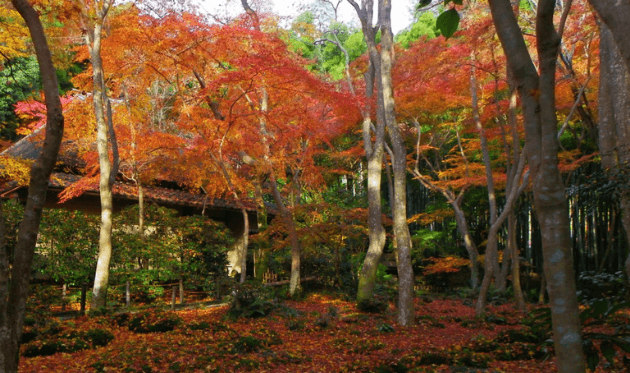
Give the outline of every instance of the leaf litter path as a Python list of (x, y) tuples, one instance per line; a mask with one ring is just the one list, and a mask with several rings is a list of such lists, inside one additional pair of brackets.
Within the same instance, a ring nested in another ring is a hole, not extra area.
[(489, 308), (489, 313), (504, 321), (499, 325), (474, 319), (474, 308), (463, 305), (462, 300), (440, 299), (416, 304), (417, 326), (406, 328), (397, 326), (393, 304), (384, 314), (369, 314), (358, 312), (353, 303), (322, 295), (312, 295), (302, 301), (286, 301), (268, 317), (254, 319), (241, 318), (236, 320), (226, 318), (227, 307), (178, 311), (184, 322), (173, 331), (162, 333), (135, 334), (124, 327), (118, 327), (107, 317), (85, 318), (69, 321), (79, 328), (85, 330), (97, 327), (110, 330), (116, 338), (107, 346), (91, 350), (20, 359), (20, 372), (270, 372), (514, 372), (557, 372), (552, 358), (544, 362), (537, 360), (497, 361), (486, 356), (487, 367), (483, 369), (459, 367), (436, 363), (427, 365), (422, 359), (429, 352), (436, 353), (465, 354), (471, 341), (492, 340), (502, 330), (518, 328), (524, 315), (513, 311), (510, 305)]

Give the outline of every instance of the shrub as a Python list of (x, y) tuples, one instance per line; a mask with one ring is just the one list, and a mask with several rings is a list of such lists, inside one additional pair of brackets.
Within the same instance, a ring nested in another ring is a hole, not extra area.
[(115, 338), (113, 334), (107, 330), (101, 329), (91, 329), (86, 332), (86, 339), (95, 347), (105, 346)]
[(188, 328), (191, 330), (208, 330), (212, 327), (211, 324), (205, 321), (201, 321), (199, 322), (193, 322), (188, 325)]
[(234, 352), (254, 352), (259, 350), (264, 345), (264, 341), (260, 339), (253, 336), (238, 337), (240, 338), (234, 343)]
[(291, 331), (296, 331), (303, 330), (305, 327), (306, 323), (304, 319), (300, 318), (290, 318), (287, 322), (286, 324), (287, 328)]
[(482, 352), (486, 353), (491, 352), (499, 348), (499, 344), (496, 341), (486, 338), (482, 335), (483, 336), (473, 339), (469, 345), (470, 349), (475, 352)]
[(135, 314), (129, 319), (128, 326), (129, 330), (138, 333), (142, 333), (165, 332), (174, 330), (174, 328), (182, 323), (182, 319), (176, 313), (166, 312), (159, 309), (149, 311), (145, 311)]
[(233, 299), (230, 305), (229, 315), (233, 317), (251, 317), (249, 318), (263, 317), (268, 315), (277, 307), (272, 290), (266, 288), (261, 284), (253, 282), (249, 282), (237, 285), (233, 291)]
[(101, 329), (91, 329), (85, 332), (66, 327), (55, 326), (54, 328), (49, 328), (38, 335), (28, 343), (26, 343), (22, 354), (26, 357), (43, 356), (52, 355), (59, 352), (64, 352), (68, 353), (104, 346), (110, 343), (115, 337), (111, 332)]
[(382, 323), (378, 325), (377, 330), (382, 333), (386, 333), (393, 332), (395, 331), (394, 327), (386, 323)]
[(26, 357), (43, 356), (47, 356), (55, 354), (59, 352), (65, 352), (69, 353), (86, 349), (90, 347), (86, 341), (80, 339), (70, 338), (61, 338), (57, 339), (48, 339), (31, 342), (31, 343), (27, 345), (22, 355)]
[(529, 329), (523, 330), (509, 330), (501, 331), (497, 337), (497, 341), (501, 343), (532, 343), (536, 344), (544, 342), (549, 336), (546, 332), (542, 333), (541, 332)]
[(382, 313), (387, 310), (389, 306), (387, 302), (379, 298), (375, 298), (369, 299), (364, 299), (357, 303), (357, 307), (360, 311), (370, 313)]
[(497, 348), (494, 354), (497, 360), (508, 361), (522, 360), (539, 359), (543, 358), (546, 354), (543, 348), (535, 344), (519, 342), (514, 343), (510, 344)]
[(578, 276), (577, 286), (579, 290), (577, 293), (579, 301), (588, 302), (594, 299), (614, 297), (618, 297), (624, 294), (625, 284), (625, 274), (621, 271), (617, 272), (613, 274), (609, 273), (598, 273), (591, 271), (584, 271)]
[(129, 321), (131, 317), (131, 313), (126, 312), (128, 313), (124, 313), (116, 314), (112, 316), (112, 320), (116, 325), (121, 327), (128, 326)]

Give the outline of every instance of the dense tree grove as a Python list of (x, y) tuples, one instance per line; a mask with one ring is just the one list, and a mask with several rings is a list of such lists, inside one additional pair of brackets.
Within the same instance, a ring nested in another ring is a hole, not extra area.
[[(278, 309), (278, 293), (296, 303), (311, 290), (337, 291), (361, 312), (382, 312), (394, 304), (396, 328), (422, 328), (426, 294), (458, 291), (477, 320), (490, 320), (497, 300), (511, 303), (521, 316), (536, 304), (552, 340), (555, 372), (593, 371), (603, 356), (613, 368), (629, 361), (630, 346), (622, 327), (611, 334), (588, 328), (625, 308), (630, 288), (630, 201), (629, 180), (630, 58), (630, 9), (625, 2), (603, 0), (471, 1), (417, 2), (413, 24), (393, 35), (391, 0), (312, 0), (289, 18), (276, 16), (259, 1), (232, 2), (241, 12), (235, 18), (203, 13), (189, 1), (43, 0), (0, 0), (0, 144), (6, 151), (0, 155), (0, 372), (16, 372), (23, 356), (32, 356), (45, 347), (19, 347), (31, 340), (23, 325), (42, 304), (36, 302), (43, 286), (61, 286), (56, 296), (63, 311), (78, 302), (95, 316), (172, 297), (171, 308), (190, 299), (230, 299), (231, 316), (265, 316)], [(129, 317), (124, 326), (143, 334), (151, 321), (174, 330), (182, 320), (160, 313)], [(406, 371), (426, 363), (425, 357), (406, 355), (393, 365), (355, 367), (357, 371)], [(84, 348), (97, 347), (103, 332), (84, 331)], [(339, 22), (341, 4), (353, 10), (354, 24)], [(270, 339), (255, 347), (235, 347), (228, 352), (253, 352), (273, 345)], [(337, 316), (330, 311), (317, 322), (321, 330)], [(444, 356), (436, 364), (466, 365), (463, 361)], [(391, 324), (381, 323), (378, 332), (395, 331)], [(82, 203), (98, 195), (97, 207)], [(48, 188), (64, 189), (54, 197)], [(104, 372), (102, 361), (92, 367)]]

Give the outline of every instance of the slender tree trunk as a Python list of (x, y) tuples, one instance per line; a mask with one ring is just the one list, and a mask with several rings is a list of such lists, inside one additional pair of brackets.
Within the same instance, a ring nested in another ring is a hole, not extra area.
[[(265, 162), (265, 166), (268, 170), (270, 175), (270, 182), (274, 199), (280, 211), (289, 234), (291, 245), (291, 270), (289, 291), (291, 296), (298, 294), (301, 290), (300, 277), (301, 255), (301, 250), (293, 216), (293, 212), (287, 209), (283, 199), (279, 192), (276, 178), (271, 161), (271, 152), (268, 140), (268, 136), (266, 124), (264, 116), (259, 117), (260, 131), (260, 135), (264, 146), (265, 152), (264, 158)], [(250, 6), (247, 0), (241, 0), (241, 4), (254, 23), (254, 29), (260, 31), (260, 21), (258, 15)], [(262, 89), (262, 100), (260, 103), (260, 112), (264, 114), (268, 109), (268, 97), (266, 89)], [(250, 99), (250, 106), (252, 104)]]
[(464, 213), (461, 209), (458, 200), (449, 201), (455, 212), (455, 216), (458, 229), (464, 241), (464, 245), (467, 251), (470, 260), (471, 280), (471, 289), (476, 290), (479, 286), (479, 265), (478, 261), (479, 253), (470, 233), (468, 228), (468, 224)]
[(257, 259), (255, 262), (255, 267), (254, 274), (256, 279), (262, 281), (264, 273), (268, 271), (270, 252), (268, 237), (267, 239), (265, 232), (268, 226), (267, 219), (267, 211), (264, 203), (262, 186), (260, 182), (257, 182), (255, 186), (255, 196), (257, 207), (257, 220), (259, 249), (258, 250)]
[(510, 247), (510, 251), (512, 258), (512, 284), (515, 300), (515, 308), (522, 311), (526, 309), (525, 299), (522, 291), (520, 275), (520, 259), (518, 247), (516, 239), (516, 217), (513, 210), (508, 217), (508, 244)]
[[(271, 152), (268, 140), (267, 126), (264, 115), (261, 115), (259, 119), (261, 139), (265, 150), (264, 160), (265, 164), (264, 166), (269, 174), (269, 181), (272, 191), (273, 197), (284, 221), (290, 239), (291, 247), (291, 268), (289, 292), (291, 296), (297, 295), (301, 290), (300, 278), (301, 256), (301, 248), (300, 246), (292, 210), (288, 209), (280, 193), (273, 165), (271, 162)], [(262, 94), (262, 99), (260, 103), (260, 112), (263, 114), (267, 112), (268, 108), (268, 95), (264, 88)]]
[[(385, 119), (383, 110), (377, 109), (377, 119), (375, 129), (371, 117), (371, 109), (369, 104), (361, 109), (363, 117), (363, 124), (362, 129), (365, 154), (368, 168), (368, 188), (367, 192), (368, 202), (368, 229), (369, 243), (368, 250), (358, 277), (357, 303), (368, 301), (373, 298), (378, 266), (383, 253), (386, 237), (382, 222), (381, 190), (382, 166), (384, 151), (384, 137)], [(376, 28), (372, 27), (373, 11), (373, 1), (364, 1), (360, 7), (354, 0), (348, 0), (354, 8), (361, 22), (363, 32), (368, 48), (369, 58), (368, 62), (369, 66), (365, 75), (366, 91), (366, 98), (372, 98), (376, 82), (380, 86), (380, 56), (376, 46), (375, 37)], [(326, 39), (338, 46), (345, 56), (345, 75), (352, 94), (356, 96), (356, 92), (350, 74), (349, 65), (350, 59), (347, 51), (335, 36), (335, 41)], [(388, 183), (390, 194), (390, 203), (393, 199), (394, 189), (388, 169)], [(382, 108), (383, 96), (379, 93), (377, 107)], [(375, 135), (375, 141), (372, 140), (372, 130)], [(398, 260), (398, 253), (396, 248), (396, 257)], [(396, 208), (392, 205), (392, 211)]]
[(113, 1), (108, 1), (99, 9), (95, 10), (97, 14), (94, 20), (84, 19), (87, 23), (85, 37), (90, 54), (93, 71), (93, 97), (94, 111), (97, 127), (97, 148), (99, 157), (100, 175), (99, 187), (101, 206), (101, 219), (99, 241), (99, 250), (91, 306), (92, 311), (106, 306), (106, 302), (112, 246), (112, 217), (113, 209), (112, 186), (112, 167), (109, 157), (109, 148), (108, 144), (110, 127), (105, 112), (108, 101), (101, 57), (101, 46), (102, 30), (109, 8)]
[[(508, 244), (512, 258), (512, 284), (515, 298), (516, 308), (523, 311), (526, 309), (525, 300), (521, 285), (521, 279), (519, 247), (517, 240), (517, 218), (515, 212), (511, 211), (508, 217)], [(522, 154), (518, 128), (517, 113), (517, 94), (512, 77), (512, 73), (508, 68), (508, 80), (510, 96), (510, 100), (508, 112), (508, 121), (511, 128), (512, 136), (512, 166), (510, 172), (511, 176)], [(509, 189), (516, 186), (512, 182)], [(514, 180), (512, 177), (510, 180)]]
[(292, 212), (286, 207), (278, 189), (274, 171), (272, 170), (270, 174), (270, 183), (272, 190), (272, 194), (281, 214), (288, 232), (291, 244), (291, 268), (289, 292), (292, 297), (301, 291), (300, 276), (300, 263), (301, 255), (299, 242)]
[(183, 277), (180, 277), (179, 282), (179, 300), (180, 304), (184, 304), (185, 295), (184, 294), (184, 281)]
[(40, 70), (45, 96), (45, 104), (47, 109), (45, 139), (41, 153), (31, 167), (30, 180), (24, 215), (19, 230), (12, 267), (10, 269), (5, 244), (4, 219), (0, 203), (0, 273), (0, 371), (8, 373), (18, 372), (19, 344), (22, 333), (32, 264), (42, 211), (46, 198), (49, 177), (55, 165), (63, 134), (64, 121), (54, 66), (44, 31), (37, 12), (26, 0), (12, 0), (12, 4), (26, 22), (32, 38)]
[(81, 290), (80, 312), (80, 316), (85, 316), (86, 312), (86, 302), (87, 298), (88, 284), (84, 282), (82, 285)]
[[(487, 295), (492, 278), (499, 269), (497, 267), (498, 261), (497, 257), (498, 253), (497, 247), (498, 243), (497, 237), (498, 233), (506, 219), (512, 214), (515, 201), (522, 192), (529, 182), (527, 173), (523, 178), (521, 185), (517, 187), (519, 178), (513, 179), (512, 188), (508, 188), (510, 193), (507, 197), (505, 206), (501, 214), (490, 228), (486, 249), (484, 265), (485, 272), (475, 308), (476, 315), (480, 316), (484, 313), (487, 299)], [(521, 157), (517, 166), (515, 175), (521, 175), (524, 167), (524, 157)], [(494, 239), (489, 238), (494, 237)]]
[[(490, 228), (487, 241), (484, 265), (485, 271), (476, 306), (476, 314), (480, 315), (484, 312), (489, 288), (493, 277), (496, 279), (497, 290), (505, 292), (506, 288), (507, 262), (504, 267), (505, 275), (499, 266), (498, 257), (498, 236), (504, 222), (512, 212), (516, 200), (523, 191), (528, 179), (527, 174), (521, 182), (525, 160), (523, 156), (515, 157), (513, 166), (510, 170), (506, 187), (506, 203), (499, 217), (498, 213), (494, 183), (487, 140), (484, 129), (480, 120), (477, 91), (477, 85), (474, 66), (471, 72), (471, 90), (473, 115), (479, 135), (486, 173), (490, 213)], [(508, 253), (503, 253), (505, 259)]]
[[(481, 147), (485, 170), (490, 214), (490, 226), (494, 225), (498, 217), (498, 212), (496, 192), (494, 185), (494, 181), (488, 143), (484, 128), (480, 118), (478, 100), (476, 74), (474, 66), (471, 72), (471, 90), (473, 115), (480, 140)], [(497, 289), (501, 292), (505, 292), (505, 278), (502, 271), (499, 268), (498, 253), (493, 253), (492, 257), (493, 275), (495, 277)], [(496, 233), (488, 237), (488, 240), (498, 241), (498, 228)], [(494, 250), (498, 250), (498, 242), (494, 242), (491, 246)], [(520, 179), (520, 175), (516, 176)], [(486, 254), (486, 261), (488, 257)]]
[[(487, 140), (483, 126), (480, 119), (477, 90), (476, 71), (473, 65), (471, 70), (470, 81), (473, 117), (479, 136), (486, 174), (486, 181), (490, 214), (490, 226), (495, 225), (497, 218), (497, 206), (492, 169)], [(486, 247), (486, 253), (484, 261), (485, 270), (481, 288), (479, 299), (483, 299), (483, 304), (485, 307), (485, 298), (493, 276), (496, 277), (497, 287), (505, 289), (505, 280), (502, 276), (502, 272), (498, 268), (498, 236), (497, 238), (498, 228), (490, 230)]]
[[(497, 249), (498, 241), (496, 238), (498, 231), (513, 210), (514, 202), (521, 193), (527, 184), (527, 176), (525, 176), (524, 181), (519, 188), (514, 187), (507, 198), (506, 205), (501, 214), (490, 228), (489, 237), (495, 237), (495, 239), (488, 239), (484, 264), (485, 272), (475, 308), (476, 315), (479, 316), (485, 312), (487, 294), (493, 275), (499, 270), (496, 265), (498, 262), (497, 255), (498, 251)], [(524, 165), (524, 161), (520, 160), (517, 170), (517, 175), (521, 175)]]
[(366, 256), (359, 276), (359, 280), (357, 298), (358, 303), (369, 300), (373, 298), (376, 279), (377, 268), (381, 258), (385, 244), (386, 237), (382, 222), (380, 187), (382, 174), (382, 165), (383, 149), (381, 145), (381, 148), (374, 151), (368, 161), (368, 188), (367, 192), (368, 202), (368, 228), (369, 244)]
[(397, 244), (398, 264), (398, 324), (405, 326), (410, 326), (414, 324), (414, 311), (413, 300), (414, 276), (411, 261), (411, 239), (407, 223), (406, 182), (406, 148), (395, 117), (395, 105), (393, 92), (392, 69), (394, 61), (393, 48), (393, 34), (391, 28), (391, 0), (379, 0), (379, 23), (381, 30), (381, 44), (380, 59), (381, 63), (380, 76), (380, 86), (379, 95), (382, 95), (383, 110), (394, 156), (393, 162), (394, 192), (393, 208), (394, 232)]
[(246, 281), (247, 273), (247, 250), (249, 243), (249, 220), (247, 210), (243, 207), (241, 207), (241, 211), (243, 219), (244, 226), (242, 239), (243, 245), (241, 263), (241, 272), (240, 283), (244, 283)]
[[(385, 232), (382, 221), (381, 191), (382, 165), (384, 153), (384, 142), (386, 121), (383, 109), (383, 94), (377, 94), (377, 118), (374, 130), (375, 139), (372, 141), (372, 131), (373, 123), (370, 116), (371, 110), (369, 106), (362, 109), (363, 119), (362, 132), (368, 171), (367, 175), (368, 223), (369, 246), (359, 276), (357, 296), (357, 304), (373, 299), (378, 265), (382, 256), (386, 240)], [(371, 98), (374, 91), (375, 84), (379, 84), (377, 91), (381, 91), (381, 59), (375, 42), (376, 30), (372, 25), (373, 15), (373, 1), (363, 1), (361, 7), (353, 0), (349, 0), (350, 4), (354, 7), (361, 23), (365, 40), (368, 46), (369, 65), (365, 77), (367, 98)]]
[(558, 147), (555, 102), (555, 79), (557, 55), (561, 38), (555, 29), (553, 22), (555, 0), (540, 0), (538, 4), (536, 31), (540, 76), (533, 63), (510, 4), (509, 0), (489, 0), (494, 23), (519, 92), (522, 103), (526, 136), (526, 152), (532, 175), (535, 207), (541, 228), (544, 264), (550, 298), (553, 330), (559, 373), (570, 373), (584, 372), (586, 368), (581, 338), (581, 330), (574, 275), (568, 214), (563, 182), (558, 167), (557, 151)]
[(62, 304), (61, 308), (62, 312), (66, 310), (67, 302), (67, 283), (64, 282), (62, 286)]

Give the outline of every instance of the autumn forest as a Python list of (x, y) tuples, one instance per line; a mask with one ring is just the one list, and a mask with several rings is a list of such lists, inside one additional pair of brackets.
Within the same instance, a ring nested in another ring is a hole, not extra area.
[[(413, 23), (394, 34), (391, 0), (307, 0), (296, 3), (294, 15), (277, 15), (273, 3), (257, 0), (227, 0), (220, 3), (232, 12), (209, 11), (189, 0), (0, 0), (0, 372), (608, 372), (630, 371), (630, 67), (630, 2), (614, 0), (423, 0), (406, 4), (413, 12)], [(352, 10), (353, 21), (340, 21), (344, 6)]]

